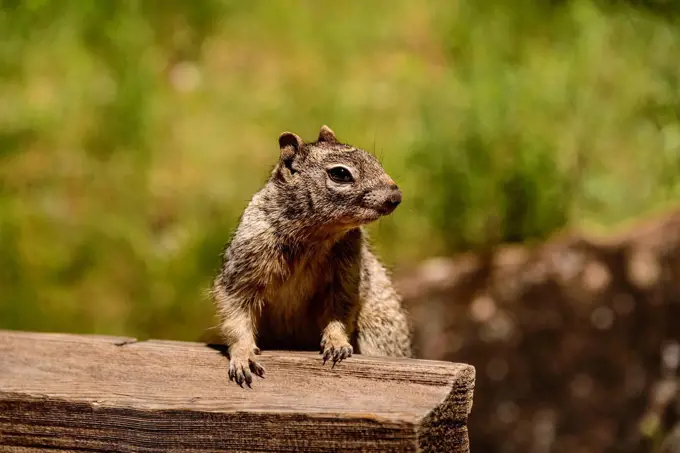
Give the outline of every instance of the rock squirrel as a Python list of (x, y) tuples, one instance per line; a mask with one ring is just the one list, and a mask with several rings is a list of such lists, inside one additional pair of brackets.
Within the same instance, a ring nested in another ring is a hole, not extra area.
[(364, 150), (339, 142), (331, 128), (323, 125), (316, 141), (306, 143), (294, 133), (284, 132), (279, 137), (280, 157), (264, 187), (254, 195), (241, 217), (238, 226), (224, 252), (220, 270), (210, 291), (220, 318), (220, 332), (228, 347), (230, 380), (251, 385), (253, 373), (263, 378), (265, 370), (256, 359), (261, 347), (265, 349), (320, 350), (324, 364), (332, 359), (334, 365), (356, 352), (364, 355), (412, 357), (411, 326), (406, 313), (385, 269), (370, 249), (362, 226), (391, 213), (402, 201), (402, 193), (374, 156)]

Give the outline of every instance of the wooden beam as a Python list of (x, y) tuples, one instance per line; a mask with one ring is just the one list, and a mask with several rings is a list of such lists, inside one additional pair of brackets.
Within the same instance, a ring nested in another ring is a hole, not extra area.
[(475, 370), (470, 365), (424, 360), (375, 358), (356, 355), (334, 367), (322, 366), (320, 354), (307, 352), (262, 351), (261, 362), (267, 371), (265, 379), (255, 378), (252, 388), (238, 386), (227, 377), (228, 360), (222, 347), (191, 343), (124, 338), (0, 331), (0, 452), (30, 452), (51, 449), (94, 452), (219, 451), (302, 452), (381, 451), (468, 452), (467, 418), (471, 409)]

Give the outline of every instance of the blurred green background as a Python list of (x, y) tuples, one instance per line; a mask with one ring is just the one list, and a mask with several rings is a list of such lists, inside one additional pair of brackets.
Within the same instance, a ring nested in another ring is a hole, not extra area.
[(252, 194), (261, 186), (278, 157), (277, 134), (288, 129), (311, 141), (326, 123), (345, 141), (375, 152), (404, 191), (406, 200), (394, 214), (369, 228), (379, 253), (391, 268), (401, 269), (427, 257), (478, 249), (502, 242), (534, 242), (566, 228), (600, 232), (666, 207), (680, 196), (680, 30), (676, 2), (535, 1), (373, 0), (365, 2), (192, 0), (96, 1), (0, 0), (0, 328), (98, 333), (195, 340), (215, 322), (210, 301), (204, 294), (218, 266), (220, 251)]

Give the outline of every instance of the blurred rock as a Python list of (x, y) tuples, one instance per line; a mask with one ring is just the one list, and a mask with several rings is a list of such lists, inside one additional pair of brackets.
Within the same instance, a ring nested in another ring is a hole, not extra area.
[(471, 363), (478, 369), (474, 404), (469, 424), (472, 452), (679, 452), (680, 446), (677, 347), (680, 342), (680, 211), (634, 228), (626, 234), (604, 240), (572, 236), (559, 238), (537, 247), (502, 247), (489, 252), (430, 261), (395, 278), (415, 322), (418, 357)]

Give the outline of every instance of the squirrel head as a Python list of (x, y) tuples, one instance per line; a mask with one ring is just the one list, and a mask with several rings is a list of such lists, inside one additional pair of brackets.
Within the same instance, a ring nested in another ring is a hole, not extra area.
[(325, 232), (338, 232), (354, 228), (371, 222), (391, 213), (402, 202), (402, 193), (374, 156), (362, 149), (340, 142), (332, 130), (324, 125), (320, 130), (316, 141), (306, 143), (293, 132), (284, 132), (279, 136), (280, 158), (273, 172), (272, 178), (277, 187), (281, 202), (286, 208), (283, 213), (290, 219)]

